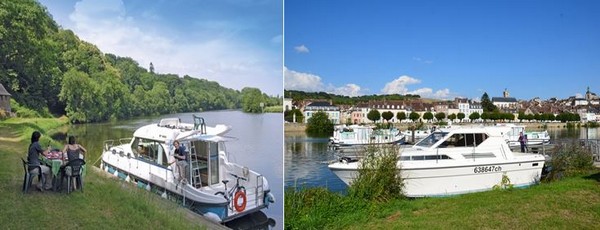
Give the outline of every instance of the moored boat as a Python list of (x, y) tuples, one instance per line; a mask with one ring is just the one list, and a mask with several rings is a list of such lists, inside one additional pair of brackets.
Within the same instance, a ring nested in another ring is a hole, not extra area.
[[(203, 118), (194, 116), (194, 124), (183, 123), (177, 118), (162, 119), (158, 124), (152, 124), (141, 127), (134, 132), (133, 137), (127, 141), (121, 140), (117, 144), (114, 140), (105, 141), (101, 164), (103, 170), (122, 179), (136, 184), (140, 187), (156, 193), (182, 205), (217, 222), (226, 222), (258, 211), (269, 206), (269, 204), (275, 202), (274, 197), (270, 192), (268, 181), (263, 175), (246, 167), (230, 161), (224, 144), (234, 138), (224, 136), (231, 128), (225, 125), (217, 125), (213, 127), (206, 126)], [(177, 140), (188, 150), (187, 164), (189, 168), (186, 173), (180, 173), (173, 157), (174, 148), (172, 144)]]
[(394, 128), (386, 129), (375, 129), (369, 126), (357, 125), (353, 125), (347, 126), (343, 125), (334, 127), (334, 132), (332, 137), (330, 137), (330, 145), (337, 147), (350, 146), (364, 145), (379, 144), (400, 144), (404, 142), (404, 135), (401, 134), (399, 130)]
[[(545, 160), (545, 157), (539, 154), (512, 152), (502, 134), (508, 130), (504, 127), (459, 127), (434, 132), (411, 147), (402, 149), (399, 153), (397, 165), (404, 180), (404, 194), (409, 197), (425, 197), (454, 195), (489, 190), (502, 182), (505, 176), (510, 180), (510, 184), (516, 187), (525, 187), (537, 183), (540, 179)], [(329, 169), (347, 184), (351, 184), (358, 174), (360, 160), (350, 159), (346, 157), (328, 165)]]

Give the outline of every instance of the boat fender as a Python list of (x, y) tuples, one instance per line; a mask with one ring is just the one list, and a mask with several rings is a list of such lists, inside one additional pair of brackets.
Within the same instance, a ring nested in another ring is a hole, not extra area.
[(221, 223), (222, 220), (221, 219), (218, 215), (212, 212), (208, 212), (203, 215), (206, 219), (207, 219), (216, 223)]
[(275, 198), (273, 194), (269, 192), (268, 192), (265, 197), (265, 201), (263, 203), (267, 205), (267, 207), (268, 207), (270, 203), (275, 203)]
[[(241, 212), (244, 211), (246, 206), (247, 200), (245, 192), (243, 190), (239, 190), (235, 193), (234, 198), (234, 207), (237, 212)], [(241, 199), (241, 203), (240, 204), (239, 199)]]

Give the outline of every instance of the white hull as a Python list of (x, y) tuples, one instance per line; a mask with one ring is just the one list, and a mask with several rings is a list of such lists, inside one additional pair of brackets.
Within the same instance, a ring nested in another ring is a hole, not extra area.
[[(510, 180), (510, 183), (516, 187), (523, 187), (535, 184), (539, 181), (544, 163), (544, 159), (523, 162), (509, 162), (498, 164), (487, 164), (479, 162), (467, 165), (457, 166), (453, 166), (441, 164), (433, 167), (427, 167), (424, 165), (401, 166), (402, 177), (404, 180), (404, 192), (407, 197), (422, 197), (445, 196), (469, 193), (490, 190), (501, 182), (503, 175), (506, 174)], [(358, 174), (355, 163), (346, 164), (342, 163), (336, 163), (330, 166), (331, 171), (335, 174), (345, 183), (349, 185)], [(502, 167), (499, 171), (476, 173), (475, 167)]]

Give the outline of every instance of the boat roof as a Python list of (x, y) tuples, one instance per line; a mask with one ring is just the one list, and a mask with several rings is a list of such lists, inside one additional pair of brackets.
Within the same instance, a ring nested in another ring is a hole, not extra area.
[(164, 142), (177, 140), (184, 141), (202, 140), (207, 141), (217, 141), (228, 140), (232, 138), (223, 137), (222, 139), (216, 138), (230, 131), (231, 127), (220, 124), (213, 127), (206, 126), (204, 130), (194, 127), (194, 124), (184, 123), (180, 122), (179, 118), (167, 118), (162, 120), (158, 123), (146, 125), (139, 128), (134, 132), (133, 137), (148, 139)]

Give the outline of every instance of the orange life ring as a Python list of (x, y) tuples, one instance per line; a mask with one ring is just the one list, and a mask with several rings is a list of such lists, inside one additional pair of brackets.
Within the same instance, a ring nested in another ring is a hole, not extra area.
[[(237, 212), (241, 212), (244, 211), (246, 206), (247, 200), (245, 192), (243, 190), (239, 190), (235, 193), (234, 200), (234, 207)], [(241, 205), (238, 201), (240, 197), (242, 200)]]

